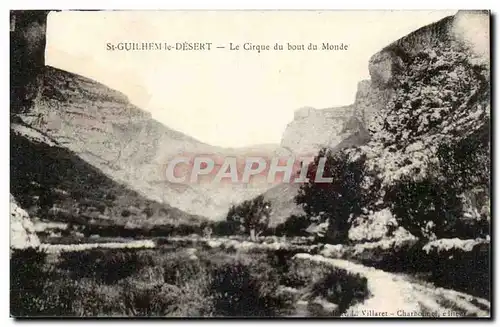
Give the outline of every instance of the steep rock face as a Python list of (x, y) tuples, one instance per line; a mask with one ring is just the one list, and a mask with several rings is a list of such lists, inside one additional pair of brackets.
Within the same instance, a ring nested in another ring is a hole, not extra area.
[[(391, 230), (400, 230), (393, 220), (385, 219), (392, 214), (387, 203), (384, 207), (382, 199), (386, 189), (406, 176), (418, 179), (429, 175), (438, 160), (438, 146), (462, 147), (462, 152), (476, 151), (480, 164), (468, 173), (473, 179), (484, 181), (489, 173), (490, 96), (489, 91), (489, 13), (485, 11), (459, 11), (457, 14), (423, 27), (394, 42), (372, 56), (369, 62), (370, 80), (360, 82), (352, 110), (352, 117), (343, 121), (342, 127), (332, 126), (315, 139), (322, 141), (322, 146), (350, 152), (354, 161), (361, 155), (366, 155), (369, 169), (377, 173), (382, 182), (381, 197), (375, 206), (354, 221), (353, 239), (364, 239), (375, 229), (379, 231), (369, 239), (383, 238), (392, 233), (387, 229), (388, 220), (392, 225)], [(461, 196), (466, 218), (472, 220), (489, 219), (489, 183), (476, 183), (476, 187), (465, 190)], [(300, 134), (307, 135), (315, 129), (313, 124), (303, 124)], [(271, 196), (274, 189), (268, 192), (269, 198), (279, 204), (287, 201)], [(337, 136), (338, 144), (332, 147), (331, 137), (331, 133)]]
[(380, 84), (370, 80), (362, 80), (358, 85), (354, 106), (355, 110), (353, 115), (362, 123), (364, 127), (369, 126), (376, 113), (382, 110), (392, 96), (394, 92), (393, 88), (384, 86), (386, 84)]
[(46, 31), (48, 11), (27, 11), (10, 11), (10, 72), (11, 94), (11, 105), (15, 111), (21, 110), (21, 108), (29, 106), (32, 100), (36, 96), (37, 82), (37, 76), (45, 64)]
[(342, 134), (345, 124), (353, 114), (354, 109), (352, 105), (343, 107), (322, 109), (317, 109), (309, 107), (302, 108), (296, 111), (292, 122), (288, 124), (283, 135), (281, 146), (289, 149), (294, 153), (302, 155), (313, 155), (319, 151), (322, 147), (334, 147), (342, 141)]
[[(490, 106), (489, 91), (489, 53), (477, 51), (477, 41), (481, 43), (485, 33), (488, 38), (489, 20), (488, 12), (460, 12), (454, 15), (422, 28), (397, 41), (372, 57), (370, 68), (377, 85), (394, 89), (393, 94), (382, 110), (373, 118), (368, 126), (372, 136), (371, 142), (365, 146), (366, 151), (380, 151), (402, 163), (408, 155), (415, 159), (419, 151), (427, 151), (430, 155), (438, 141), (455, 140), (473, 134), (489, 125)], [(469, 25), (480, 31), (476, 39), (467, 39), (460, 31), (463, 25)], [(380, 167), (389, 179), (399, 174), (386, 162)], [(390, 61), (383, 65), (373, 64), (375, 58), (383, 57), (388, 53), (392, 53)], [(381, 76), (388, 76), (387, 82), (381, 81)], [(402, 164), (408, 168), (411, 164)], [(387, 69), (391, 66), (396, 68)], [(397, 174), (389, 177), (393, 173)]]
[(372, 82), (380, 88), (394, 86), (394, 78), (402, 71), (406, 69), (406, 65), (419, 53), (432, 48), (437, 49), (458, 42), (465, 46), (468, 50), (477, 60), (482, 60), (485, 64), (489, 59), (489, 12), (477, 10), (465, 10), (457, 12), (456, 15), (447, 17), (434, 23), (421, 28), (394, 42), (372, 56), (369, 63), (369, 68)]
[(27, 212), (18, 205), (11, 193), (10, 198), (10, 247), (16, 249), (22, 249), (30, 247), (36, 247), (40, 245), (40, 242), (35, 232), (33, 224)]
[[(489, 220), (489, 137), (490, 133), (489, 52), (488, 44), (489, 34), (489, 13), (480, 11), (465, 11), (422, 28), (395, 42), (373, 56), (370, 62), (373, 86), (392, 93), (387, 102), (372, 118), (368, 126), (371, 137), (369, 143), (351, 151), (355, 158), (361, 154), (368, 155), (367, 165), (369, 169), (378, 172), (382, 183), (381, 196), (393, 185), (406, 177), (416, 181), (439, 175), (440, 183), (463, 191), (460, 196), (464, 209), (463, 219), (473, 221)], [(459, 162), (459, 167), (466, 172), (465, 177), (455, 181), (443, 167), (448, 160), (452, 166)], [(365, 221), (365, 230), (372, 230), (374, 225), (382, 223), (374, 216), (369, 214), (358, 219), (356, 223), (358, 230), (364, 225), (358, 221)], [(380, 210), (392, 204), (379, 202), (380, 206), (373, 209)], [(469, 167), (469, 154), (475, 163)], [(467, 186), (462, 185), (462, 180), (467, 180)]]

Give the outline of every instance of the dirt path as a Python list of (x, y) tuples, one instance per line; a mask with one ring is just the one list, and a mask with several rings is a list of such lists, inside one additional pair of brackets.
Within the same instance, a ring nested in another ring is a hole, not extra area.
[(311, 260), (326, 263), (338, 268), (344, 269), (350, 272), (355, 273), (367, 278), (368, 286), (371, 296), (363, 302), (355, 305), (348, 309), (344, 316), (363, 317), (380, 317), (384, 316), (391, 317), (462, 317), (467, 316), (488, 317), (490, 313), (490, 305), (489, 301), (456, 291), (424, 285), (409, 281), (402, 276), (390, 273), (344, 260), (327, 258), (323, 256), (301, 253), (293, 257), (298, 260)]

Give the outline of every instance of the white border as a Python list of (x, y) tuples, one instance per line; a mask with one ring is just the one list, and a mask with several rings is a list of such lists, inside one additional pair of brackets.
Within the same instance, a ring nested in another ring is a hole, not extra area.
[[(145, 10), (164, 9), (186, 9), (195, 10), (208, 9), (212, 10), (219, 9), (227, 10), (232, 9), (242, 10), (247, 9), (303, 9), (307, 10), (322, 9), (338, 9), (375, 10), (392, 9), (396, 10), (453, 9), (491, 9), (494, 15), (498, 13), (499, 0), (462, 0), (446, 1), (424, 0), (416, 1), (386, 0), (370, 1), (352, 0), (335, 2), (324, 0), (312, 0), (302, 1), (290, 0), (281, 2), (276, 0), (217, 1), (199, 0), (170, 1), (148, 0), (135, 1), (131, 0), (110, 1), (96, 0), (72, 1), (48, 0), (44, 1), (30, 0), (21, 1), (2, 1), (1, 25), (6, 31), (9, 23), (7, 11), (11, 9), (141, 9)], [(0, 112), (1, 116), (0, 122), (6, 126), (1, 130), (0, 147), (3, 159), (0, 164), (0, 179), (2, 183), (0, 197), (0, 212), (4, 213), (1, 243), (1, 249), (3, 269), (0, 270), (1, 292), (1, 318), (2, 326), (12, 326), (15, 322), (9, 316), (9, 251), (9, 221), (7, 217), (9, 205), (9, 170), (10, 162), (7, 158), (9, 151), (9, 81), (9, 35), (2, 31), (1, 36), (3, 47), (2, 83), (0, 90), (4, 106)], [(318, 324), (357, 324), (361, 321), (342, 322), (338, 320), (334, 321), (312, 321), (298, 320), (299, 325)], [(262, 326), (281, 323), (290, 324), (292, 320), (280, 321), (262, 321), (250, 320), (245, 323), (262, 325)], [(125, 322), (122, 321), (78, 322), (84, 325), (105, 324), (117, 325)], [(230, 320), (224, 322), (220, 321), (193, 321), (181, 322), (188, 325), (200, 322), (214, 324), (238, 322)], [(162, 321), (161, 324), (176, 325), (180, 323), (176, 321)], [(494, 206), (494, 212), (498, 212), (496, 200), (491, 199)], [(493, 83), (495, 99), (497, 94), (497, 83)], [(495, 153), (498, 153), (498, 142), (495, 136)], [(495, 225), (494, 235), (498, 235), (498, 221)], [(418, 325), (427, 325), (428, 321), (414, 322)], [(39, 322), (39, 324), (49, 326), (54, 322)], [(69, 321), (60, 321), (64, 325), (77, 323)], [(498, 34), (493, 32), (493, 36), (497, 45)], [(496, 66), (498, 52), (494, 50), (495, 56), (494, 61)], [(451, 325), (453, 321), (437, 323)], [(133, 321), (143, 325), (146, 321)], [(494, 311), (498, 313), (497, 304)], [(386, 320), (377, 323), (385, 324)], [(499, 193), (495, 186), (495, 194)], [(491, 109), (496, 112), (496, 107)], [(497, 111), (494, 116), (498, 115)]]

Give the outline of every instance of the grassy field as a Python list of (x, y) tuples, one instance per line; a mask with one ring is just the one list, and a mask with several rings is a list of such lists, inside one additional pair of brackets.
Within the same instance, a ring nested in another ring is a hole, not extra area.
[[(78, 252), (63, 252), (59, 254), (49, 254), (34, 250), (18, 250), (11, 253), (11, 314), (16, 317), (37, 316), (87, 316), (96, 317), (105, 316), (190, 317), (249, 316), (268, 317), (302, 315), (311, 316), (340, 315), (347, 307), (364, 299), (369, 295), (366, 286), (366, 279), (329, 266), (315, 263), (297, 262), (290, 259), (294, 253), (283, 251), (222, 252), (218, 249), (188, 248), (177, 248), (168, 245), (153, 249), (100, 249)], [(300, 307), (300, 303), (310, 303), (305, 309)]]

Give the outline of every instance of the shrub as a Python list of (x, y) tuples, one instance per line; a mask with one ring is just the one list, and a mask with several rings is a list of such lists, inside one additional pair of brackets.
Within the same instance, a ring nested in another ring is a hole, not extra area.
[(200, 278), (200, 276), (206, 273), (205, 268), (201, 266), (199, 262), (192, 260), (188, 260), (184, 257), (180, 257), (178, 254), (174, 256), (168, 256), (169, 259), (164, 261), (163, 267), (164, 273), (164, 277), (163, 282), (169, 284), (181, 286), (186, 283), (194, 279)]
[(278, 296), (277, 288), (279, 277), (272, 269), (269, 265), (253, 262), (248, 265), (241, 262), (235, 262), (231, 263), (224, 263), (216, 267), (212, 273), (212, 283), (210, 287), (210, 293), (213, 294), (214, 308), (214, 314), (217, 316), (236, 316), (240, 317), (251, 316), (275, 316), (284, 305), (283, 303), (284, 299)]
[(137, 316), (160, 317), (164, 316), (185, 317), (222, 315), (235, 316), (272, 316), (287, 312), (291, 307), (290, 297), (278, 291), (279, 275), (275, 267), (270, 265), (265, 255), (258, 254), (233, 256), (218, 251), (196, 253), (196, 257), (189, 256), (190, 251), (177, 251), (160, 254), (157, 250), (122, 250), (95, 250), (87, 252), (62, 253), (59, 264), (51, 270), (45, 262), (45, 256), (33, 250), (14, 253), (11, 293), (12, 306), (11, 313), (16, 316), (89, 316), (93, 317), (108, 316)]
[(12, 250), (10, 262), (10, 310), (12, 315), (16, 317), (44, 315), (43, 304), (44, 287), (48, 276), (44, 266), (47, 255), (46, 253), (32, 248), (22, 249)]
[(334, 269), (334, 270), (312, 286), (311, 296), (321, 296), (330, 302), (338, 305), (337, 312), (334, 312), (335, 315), (339, 315), (345, 312), (347, 308), (358, 302), (362, 301), (368, 297), (369, 293), (367, 285), (367, 279), (358, 275), (354, 275), (342, 269)]
[(275, 229), (275, 234), (279, 236), (306, 236), (309, 234), (305, 231), (310, 225), (310, 221), (305, 216), (301, 216), (291, 215), (285, 222), (278, 225)]
[[(126, 250), (120, 249), (116, 251), (104, 250), (93, 250), (84, 252), (80, 251), (72, 252), (65, 252), (61, 254), (61, 260), (57, 267), (69, 271), (69, 276), (74, 279), (89, 278), (94, 278), (98, 281), (110, 285), (135, 273), (141, 266), (137, 253), (133, 250)], [(78, 266), (78, 270), (73, 268)]]
[(384, 200), (390, 204), (400, 226), (405, 228), (417, 237), (431, 238), (435, 237), (442, 238), (456, 237), (465, 238), (483, 237), (489, 233), (489, 211), (482, 208), (489, 206), (490, 176), (490, 164), (488, 130), (485, 126), (467, 137), (438, 144), (437, 151), (438, 162), (430, 165), (430, 173), (422, 179), (414, 180), (410, 176), (405, 176), (387, 189)]
[(238, 234), (239, 230), (240, 230), (240, 226), (239, 222), (235, 221), (217, 221), (212, 224), (213, 233), (216, 235), (221, 236), (226, 236)]
[(310, 260), (292, 260), (289, 267), (287, 272), (284, 277), (284, 285), (291, 287), (301, 288), (311, 284), (315, 284), (321, 280), (326, 276), (333, 271), (332, 267), (326, 264), (322, 263), (317, 263)]
[[(168, 285), (164, 286), (160, 284), (154, 285), (138, 285), (131, 283), (126, 283), (120, 290), (120, 295), (125, 313), (130, 316), (141, 317), (159, 317), (167, 315), (169, 312), (169, 308), (176, 304), (177, 298), (181, 292), (179, 288)], [(164, 289), (168, 289), (167, 293)]]
[(439, 145), (437, 153), (440, 165), (440, 171), (444, 178), (449, 181), (458, 192), (462, 192), (475, 187), (481, 187), (486, 188), (489, 194), (490, 174), (491, 160), (490, 162), (489, 140), (484, 138), (489, 138), (489, 131), (482, 131), (482, 135), (474, 135), (452, 143), (443, 143)]

